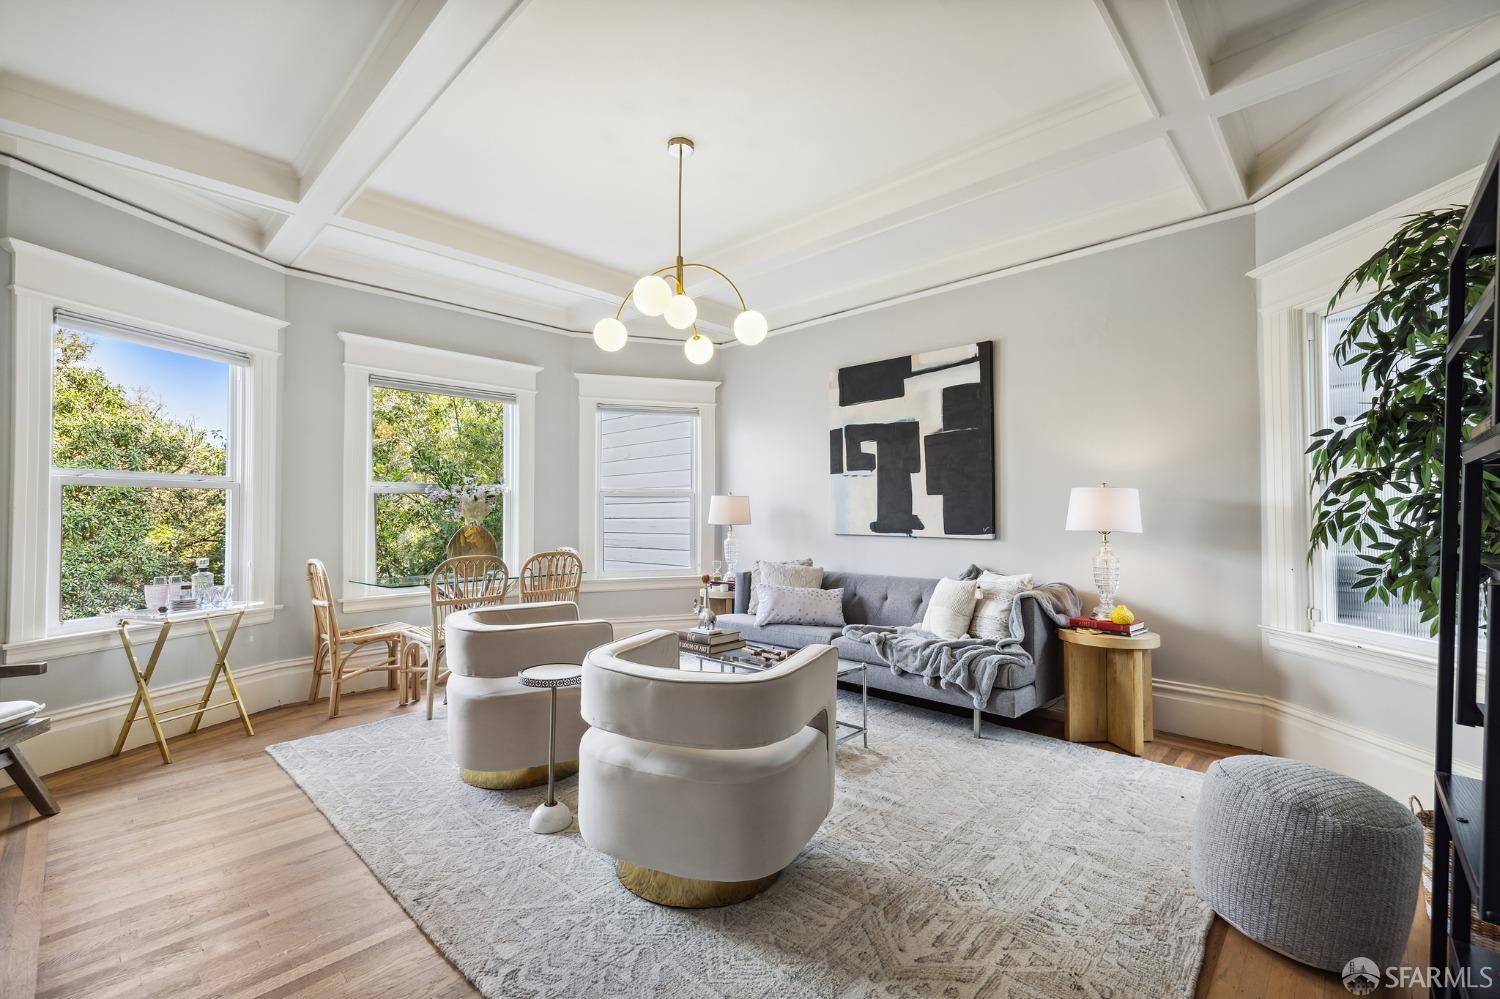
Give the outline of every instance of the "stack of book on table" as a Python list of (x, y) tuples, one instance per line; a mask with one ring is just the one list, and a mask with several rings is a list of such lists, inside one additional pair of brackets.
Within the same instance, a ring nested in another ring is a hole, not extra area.
[(678, 632), (679, 644), (682, 651), (709, 655), (720, 654), (745, 647), (745, 642), (737, 630), (716, 628), (711, 630), (692, 629)]
[(1107, 634), (1125, 637), (1135, 637), (1145, 633), (1148, 629), (1144, 622), (1137, 620), (1128, 625), (1116, 623), (1107, 619), (1098, 619), (1090, 617), (1075, 617), (1070, 620), (1071, 627), (1082, 630), (1092, 630)]

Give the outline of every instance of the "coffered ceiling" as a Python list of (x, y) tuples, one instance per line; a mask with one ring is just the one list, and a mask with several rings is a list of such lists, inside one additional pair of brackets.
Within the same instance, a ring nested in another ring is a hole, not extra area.
[[(729, 0), (268, 0), (210, 4), (195, 0), (0, 0), (0, 151), (286, 265), (451, 301), (575, 332), (588, 331), (644, 271), (669, 263), (674, 251), (675, 167), (664, 141), (685, 133), (699, 145), (685, 172), (685, 255), (725, 268), (776, 328), (1260, 199), (1450, 85), (1500, 71), (1500, 5), (1494, 0)], [(726, 286), (697, 287), (705, 328), (722, 339), (736, 308)], [(658, 320), (632, 319), (636, 331), (679, 336)]]

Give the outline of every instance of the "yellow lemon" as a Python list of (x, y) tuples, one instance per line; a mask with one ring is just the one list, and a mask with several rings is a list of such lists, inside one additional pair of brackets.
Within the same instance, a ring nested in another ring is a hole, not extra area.
[(1128, 625), (1134, 623), (1136, 618), (1133, 612), (1126, 606), (1122, 604), (1115, 607), (1110, 616), (1110, 620), (1114, 623), (1122, 625)]

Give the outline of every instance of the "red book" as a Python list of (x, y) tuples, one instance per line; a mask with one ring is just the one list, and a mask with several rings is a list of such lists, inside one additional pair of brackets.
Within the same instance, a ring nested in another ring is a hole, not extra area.
[(1096, 630), (1105, 633), (1122, 635), (1128, 637), (1144, 633), (1147, 629), (1145, 622), (1137, 621), (1129, 625), (1122, 625), (1106, 619), (1098, 619), (1090, 617), (1075, 617), (1070, 620), (1070, 625), (1075, 628)]

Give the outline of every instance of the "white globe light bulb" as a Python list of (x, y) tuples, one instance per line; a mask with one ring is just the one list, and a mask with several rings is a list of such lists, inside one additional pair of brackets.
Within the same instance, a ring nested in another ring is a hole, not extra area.
[(634, 286), (633, 295), (637, 308), (643, 315), (652, 317), (661, 315), (672, 296), (672, 289), (663, 278), (655, 275), (648, 275), (639, 279)]
[(677, 294), (672, 296), (666, 304), (663, 314), (667, 323), (675, 329), (684, 330), (690, 328), (696, 321), (698, 312), (697, 307), (693, 300), (684, 294)]
[(628, 338), (628, 331), (623, 323), (612, 317), (607, 317), (600, 320), (595, 326), (593, 332), (594, 341), (599, 348), (605, 351), (612, 352), (617, 351), (624, 347)]
[(740, 313), (736, 318), (733, 325), (733, 331), (737, 340), (746, 346), (753, 346), (762, 342), (768, 333), (768, 324), (766, 318), (756, 310), (747, 310)]
[(706, 364), (712, 358), (714, 351), (714, 345), (712, 341), (700, 334), (696, 334), (684, 343), (684, 354), (691, 363), (699, 365)]

